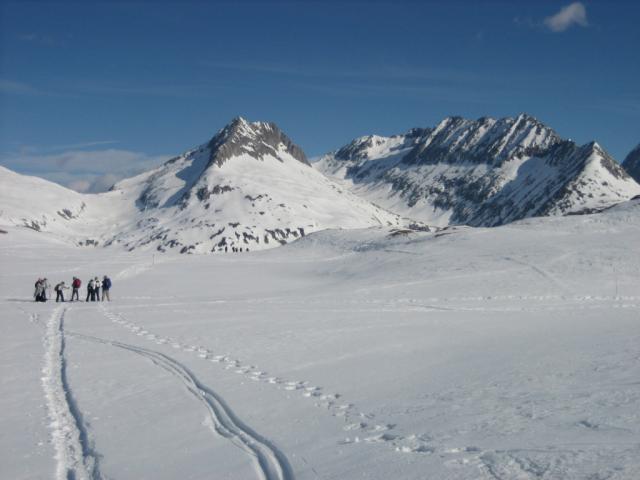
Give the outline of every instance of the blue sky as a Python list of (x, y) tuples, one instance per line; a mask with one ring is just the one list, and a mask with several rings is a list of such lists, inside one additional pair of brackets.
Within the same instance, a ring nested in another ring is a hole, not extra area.
[(604, 1), (459, 1), (417, 2), (136, 2), (0, 2), (0, 164), (22, 172), (39, 174), (81, 190), (100, 189), (121, 176), (132, 174), (205, 141), (233, 117), (274, 121), (311, 156), (334, 150), (358, 135), (399, 133), (415, 126), (432, 126), (448, 115), (501, 117), (527, 112), (580, 144), (596, 139), (620, 161), (640, 140), (640, 2)]

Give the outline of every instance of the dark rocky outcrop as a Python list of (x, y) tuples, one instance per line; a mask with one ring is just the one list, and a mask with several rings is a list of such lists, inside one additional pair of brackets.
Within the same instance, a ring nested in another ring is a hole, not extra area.
[(640, 182), (640, 143), (637, 147), (628, 154), (623, 163), (623, 166), (626, 171), (630, 175), (637, 181)]
[(229, 124), (217, 133), (207, 145), (211, 152), (209, 159), (209, 166), (214, 165), (221, 166), (232, 157), (244, 154), (248, 154), (253, 157), (259, 159), (266, 155), (272, 155), (278, 159), (278, 151), (281, 147), (294, 158), (309, 166), (305, 153), (296, 145), (279, 129), (275, 123), (267, 122), (260, 122), (250, 123), (238, 116)]

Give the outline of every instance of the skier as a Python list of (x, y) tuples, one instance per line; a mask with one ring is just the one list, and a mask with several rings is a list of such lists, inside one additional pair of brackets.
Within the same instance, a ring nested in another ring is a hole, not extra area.
[(81, 281), (78, 277), (73, 277), (72, 288), (72, 293), (71, 300), (69, 301), (73, 302), (75, 298), (78, 302), (79, 300), (79, 289), (81, 286)]
[(63, 281), (61, 282), (55, 286), (54, 290), (57, 294), (56, 299), (56, 303), (60, 301), (62, 302), (66, 301), (64, 299), (63, 290), (70, 288), (66, 286), (64, 281)]
[(109, 277), (105, 275), (104, 275), (102, 283), (102, 301), (106, 300), (105, 299), (106, 297), (107, 301), (110, 301), (109, 291), (111, 287), (112, 283)]
[(100, 295), (100, 289), (102, 286), (101, 282), (98, 278), (97, 275), (94, 280), (94, 285), (95, 299), (96, 301), (100, 301), (101, 300)]
[(87, 291), (86, 302), (93, 301), (95, 300), (95, 296), (94, 285), (93, 279), (90, 279), (87, 284)]

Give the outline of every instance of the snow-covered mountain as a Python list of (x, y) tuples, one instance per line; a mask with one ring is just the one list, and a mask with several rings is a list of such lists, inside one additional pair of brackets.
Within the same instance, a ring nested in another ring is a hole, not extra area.
[(160, 250), (174, 249), (184, 253), (259, 249), (277, 246), (303, 236), (307, 233), (328, 228), (359, 228), (375, 226), (401, 226), (410, 222), (349, 192), (310, 166), (303, 152), (273, 123), (250, 123), (238, 117), (215, 135), (209, 142), (170, 160), (158, 168), (119, 182), (109, 192), (95, 195), (82, 195), (46, 181), (20, 175), (5, 169), (1, 169), (0, 223), (28, 226), (35, 229), (49, 231), (83, 244), (120, 245), (128, 249), (144, 247)]
[(640, 143), (628, 154), (623, 163), (623, 166), (629, 175), (633, 177), (636, 181), (640, 182)]
[(492, 119), (484, 117), (474, 121), (456, 117), (446, 118), (434, 128), (413, 129), (402, 135), (384, 137), (372, 135), (359, 138), (335, 152), (323, 156), (315, 165), (319, 170), (336, 179), (359, 195), (396, 212), (434, 224), (467, 224), (475, 226), (495, 226), (531, 216), (559, 215), (597, 211), (640, 194), (640, 186), (595, 142), (580, 146), (569, 140), (562, 139), (551, 129), (529, 115), (522, 114), (515, 118)]

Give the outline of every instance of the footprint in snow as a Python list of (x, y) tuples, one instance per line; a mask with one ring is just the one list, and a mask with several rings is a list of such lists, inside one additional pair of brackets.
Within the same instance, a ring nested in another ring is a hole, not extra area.
[(356, 436), (353, 439), (349, 437), (347, 437), (344, 439), (338, 442), (339, 445), (345, 445), (357, 443), (360, 443), (360, 438)]
[(430, 454), (435, 452), (435, 448), (424, 445), (414, 446), (408, 446), (400, 446), (396, 447), (396, 451), (402, 453), (421, 453)]
[(321, 388), (319, 387), (308, 387), (304, 389), (306, 390), (303, 394), (304, 397), (309, 397), (307, 398), (314, 397), (319, 397), (321, 394)]
[(367, 424), (363, 422), (359, 422), (357, 423), (353, 423), (343, 426), (343, 430), (347, 431), (358, 430), (362, 430), (366, 428)]
[(399, 436), (391, 434), (387, 433), (377, 435), (364, 438), (364, 442), (371, 443), (390, 442), (395, 440), (399, 438), (397, 437)]
[(393, 424), (386, 424), (384, 425), (376, 425), (369, 431), (372, 432), (382, 432), (387, 431), (393, 429), (397, 425)]

